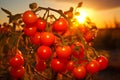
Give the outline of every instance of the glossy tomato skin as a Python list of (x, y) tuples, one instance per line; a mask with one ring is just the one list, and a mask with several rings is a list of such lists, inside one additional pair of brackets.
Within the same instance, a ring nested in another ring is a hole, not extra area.
[(79, 67), (75, 67), (73, 70), (73, 76), (78, 79), (83, 79), (86, 75), (86, 70), (84, 66), (77, 66)]
[(40, 32), (36, 32), (33, 36), (32, 35), (30, 39), (32, 43), (36, 45), (40, 45), (41, 41), (40, 42), (41, 34)]
[(47, 22), (44, 20), (40, 18), (38, 19), (37, 20), (35, 24), (38, 30), (43, 31), (45, 31)]
[(99, 69), (102, 70), (106, 69), (108, 66), (108, 60), (105, 56), (101, 55), (96, 59), (100, 65)]
[(93, 60), (89, 62), (86, 67), (88, 72), (94, 74), (98, 73), (99, 69), (99, 63), (95, 60)]
[(61, 58), (66, 59), (70, 57), (72, 51), (70, 46), (58, 46), (56, 49), (56, 53), (59, 58)]
[(53, 25), (53, 30), (55, 30), (57, 32), (65, 32), (68, 28), (68, 23), (66, 19), (64, 18), (60, 18), (54, 22)]
[(55, 41), (55, 37), (53, 33), (48, 32), (44, 32), (42, 33), (41, 34), (41, 43), (42, 45), (51, 46)]
[(9, 71), (11, 76), (16, 79), (21, 78), (24, 76), (25, 72), (25, 68), (22, 66), (21, 66), (14, 68), (15, 67), (10, 67)]
[(24, 58), (21, 56), (23, 55), (17, 54), (9, 60), (9, 62), (10, 66), (14, 67), (18, 67), (24, 64)]
[(72, 61), (68, 61), (67, 65), (66, 63), (66, 68), (67, 70), (72, 72), (75, 66), (75, 62), (71, 60)]
[(24, 34), (28, 36), (32, 36), (36, 33), (37, 29), (36, 27), (32, 26), (29, 27), (25, 26), (24, 29)]
[(78, 42), (76, 42), (76, 43), (71, 45), (72, 53), (73, 56), (78, 59), (83, 58), (84, 58), (84, 47), (82, 43)]
[(59, 59), (53, 58), (51, 62), (51, 67), (54, 71), (59, 72), (63, 71), (64, 67), (64, 63), (62, 63)]
[(29, 11), (25, 11), (22, 16), (22, 19), (25, 24), (29, 25), (33, 24), (37, 21), (37, 17), (32, 11), (28, 10)]
[(52, 51), (50, 47), (42, 45), (43, 46), (40, 46), (37, 50), (37, 54), (40, 59), (47, 60), (51, 57), (52, 53)]
[(41, 60), (37, 63), (36, 63), (35, 67), (37, 71), (44, 71), (46, 68), (46, 63), (42, 60)]

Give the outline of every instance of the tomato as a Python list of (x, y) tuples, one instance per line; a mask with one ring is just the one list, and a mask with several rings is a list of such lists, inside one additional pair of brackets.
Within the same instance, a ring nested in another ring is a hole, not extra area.
[(79, 67), (75, 67), (73, 70), (73, 76), (78, 79), (83, 79), (86, 75), (86, 70), (84, 66), (77, 66)]
[(41, 36), (40, 40), (41, 38), (41, 43), (42, 45), (51, 46), (55, 41), (55, 37), (53, 33), (47, 32), (43, 32), (42, 34), (41, 32)]
[(81, 27), (80, 25), (79, 29), (82, 34), (84, 34), (88, 32), (89, 30), (89, 28), (85, 26), (83, 26)]
[(71, 12), (64, 12), (65, 16), (69, 18), (73, 18), (73, 13)]
[(37, 29), (41, 31), (45, 31), (47, 22), (44, 20), (39, 18), (35, 24), (36, 24)]
[(84, 34), (84, 39), (85, 37), (86, 42), (91, 42), (95, 37), (95, 33), (91, 31), (88, 32)]
[(41, 59), (38, 63), (37, 62), (35, 66), (36, 70), (40, 71), (44, 71), (46, 68), (46, 63), (42, 60)]
[(15, 67), (16, 67), (20, 66), (24, 64), (24, 58), (21, 56), (23, 55), (17, 54), (9, 60), (9, 62), (10, 66)]
[(41, 33), (39, 32), (37, 32), (30, 38), (32, 43), (36, 45), (38, 45), (42, 42), (40, 40), (41, 36)]
[(53, 25), (53, 30), (55, 30), (57, 32), (65, 32), (68, 28), (68, 23), (66, 19), (64, 18), (60, 18), (54, 22)]
[(72, 51), (70, 46), (58, 46), (56, 49), (56, 53), (59, 58), (61, 58), (65, 59), (70, 57)]
[(83, 43), (77, 42), (76, 43), (71, 45), (72, 53), (73, 56), (78, 59), (83, 58), (84, 58), (84, 45), (82, 44)]
[(59, 72), (63, 71), (64, 67), (64, 63), (62, 63), (59, 59), (53, 58), (51, 62), (51, 67), (54, 71)]
[(27, 10), (29, 11), (25, 11), (23, 14), (22, 19), (25, 24), (30, 25), (36, 22), (37, 20), (37, 15), (32, 12), (33, 11)]
[(102, 70), (107, 68), (108, 66), (108, 60), (105, 56), (101, 55), (96, 59), (98, 61), (100, 65), (99, 69)]
[(22, 78), (24, 76), (25, 72), (25, 68), (22, 66), (21, 66), (14, 68), (15, 67), (10, 67), (9, 71), (11, 76), (14, 78)]
[(96, 60), (92, 60), (92, 61), (88, 63), (86, 67), (88, 72), (94, 74), (98, 72), (99, 70), (99, 64)]
[(27, 27), (27, 25), (24, 29), (24, 34), (28, 36), (32, 36), (36, 33), (37, 29), (38, 28), (31, 26), (33, 27)]
[(75, 62), (74, 61), (70, 61), (66, 64), (66, 68), (68, 71), (72, 71), (75, 66)]
[(47, 60), (51, 57), (52, 53), (52, 51), (50, 47), (42, 45), (43, 46), (40, 46), (37, 50), (37, 54), (40, 59)]

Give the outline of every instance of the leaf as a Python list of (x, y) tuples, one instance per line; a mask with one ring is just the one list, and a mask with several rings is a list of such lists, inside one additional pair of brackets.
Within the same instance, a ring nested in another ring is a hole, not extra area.
[(6, 14), (11, 15), (13, 14), (9, 11), (3, 8), (0, 9), (6, 13)]

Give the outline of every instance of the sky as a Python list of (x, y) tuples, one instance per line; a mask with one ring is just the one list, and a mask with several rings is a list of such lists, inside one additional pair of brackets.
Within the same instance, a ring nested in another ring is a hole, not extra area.
[[(105, 26), (105, 24), (107, 24), (111, 26), (112, 25), (115, 18), (119, 21), (120, 21), (120, 0), (0, 0), (0, 8), (5, 8), (6, 9), (12, 12), (12, 14), (21, 13), (22, 13), (27, 10), (29, 9), (29, 4), (34, 2), (38, 3), (38, 6), (45, 7), (49, 7), (57, 9), (60, 9), (64, 11), (68, 10), (71, 7), (76, 7), (79, 2), (83, 2), (83, 4), (81, 8), (81, 10), (83, 10), (87, 13), (90, 18), (98, 27), (99, 28), (104, 28)], [(7, 14), (6, 14), (0, 9), (0, 23), (7, 22), (8, 22)]]

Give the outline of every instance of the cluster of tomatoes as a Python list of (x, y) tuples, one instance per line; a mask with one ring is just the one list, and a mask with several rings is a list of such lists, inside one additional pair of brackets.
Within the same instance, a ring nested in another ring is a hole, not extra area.
[[(74, 29), (69, 29), (69, 24), (67, 20), (63, 17), (61, 17), (52, 23), (46, 22), (48, 21), (39, 17), (39, 19), (36, 14), (32, 11), (28, 10), (29, 11), (25, 11), (22, 16), (22, 20), (25, 24), (24, 29), (24, 34), (29, 37), (32, 44), (39, 46), (37, 49), (36, 54), (36, 64), (35, 66), (36, 70), (40, 71), (44, 71), (47, 67), (47, 66), (51, 67), (53, 71), (60, 73), (64, 73), (71, 72), (71, 73), (75, 78), (82, 79), (87, 75), (87, 72), (90, 73), (94, 74), (101, 70), (105, 69), (108, 65), (108, 59), (104, 56), (97, 56), (96, 59), (93, 59), (89, 61), (85, 59), (84, 59), (86, 55), (85, 52), (85, 47), (80, 40), (74, 40), (74, 41), (70, 43), (71, 39), (74, 39), (69, 36), (73, 37), (76, 35), (76, 31), (72, 30)], [(79, 28), (80, 33), (82, 33), (83, 37), (86, 42), (88, 42), (92, 41), (95, 36), (93, 33), (86, 33), (88, 32), (88, 28), (86, 27), (82, 28)], [(23, 62), (20, 62), (18, 65), (17, 62), (13, 64), (18, 66), (23, 64)], [(21, 66), (20, 68), (24, 70), (23, 66), (22, 68)], [(45, 62), (49, 62), (49, 66), (47, 63)], [(77, 37), (74, 38), (77, 39)], [(17, 54), (16, 54), (17, 56), (19, 55)], [(14, 76), (14, 74), (11, 75)], [(12, 70), (11, 72), (13, 73)], [(14, 58), (16, 58), (15, 56)], [(22, 57), (21, 59), (23, 59)], [(14, 72), (15, 74), (15, 71)]]
[(24, 76), (25, 73), (25, 69), (23, 65), (24, 65), (24, 59), (20, 51), (18, 50), (17, 49), (15, 56), (14, 55), (11, 59), (10, 57), (9, 64), (10, 66), (9, 70), (10, 74), (14, 79), (18, 79)]

